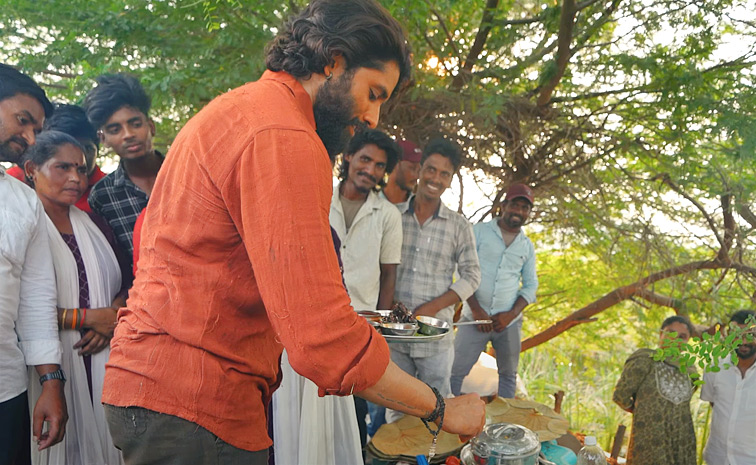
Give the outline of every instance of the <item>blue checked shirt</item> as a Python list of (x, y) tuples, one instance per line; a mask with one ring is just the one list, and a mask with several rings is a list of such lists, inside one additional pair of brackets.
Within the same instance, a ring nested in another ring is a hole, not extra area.
[[(536, 272), (536, 258), (533, 244), (521, 230), (511, 244), (507, 247), (504, 242), (502, 233), (497, 218), (489, 222), (476, 224), (473, 228), (479, 257), (482, 276), (481, 283), (475, 294), (476, 298), (483, 309), (490, 315), (510, 311), (518, 297), (523, 297), (530, 305), (536, 301), (536, 293), (538, 286), (538, 280)], [(468, 305), (464, 305), (463, 315), (465, 320), (474, 320), (472, 313)], [(512, 323), (522, 318), (521, 313)]]
[[(414, 310), (419, 306), (440, 296), (449, 290), (453, 291), (464, 301), (472, 295), (480, 283), (481, 274), (472, 226), (464, 217), (441, 204), (438, 211), (421, 226), (414, 215), (414, 196), (408, 202), (398, 205), (402, 215), (403, 239), (401, 263), (398, 268), (396, 284), (395, 299), (405, 304), (409, 310)], [(406, 353), (413, 357), (425, 357), (433, 355), (453, 344), (453, 334), (450, 334), (437, 342), (406, 344), (391, 344), (391, 349)], [(439, 311), (435, 317), (451, 324), (455, 306), (449, 306)], [(454, 281), (455, 269), (458, 278)]]
[[(133, 230), (137, 218), (148, 202), (148, 195), (130, 180), (121, 162), (116, 170), (98, 182), (91, 190), (88, 202), (94, 213), (100, 216), (106, 220), (116, 236), (118, 244), (128, 260), (130, 270), (133, 262)], [(156, 151), (155, 153), (163, 160), (163, 155)]]

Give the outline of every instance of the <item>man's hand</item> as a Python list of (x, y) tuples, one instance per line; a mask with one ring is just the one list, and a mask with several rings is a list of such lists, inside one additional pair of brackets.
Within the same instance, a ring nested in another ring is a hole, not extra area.
[(118, 308), (112, 307), (102, 307), (104, 308), (89, 309), (87, 312), (86, 319), (83, 326), (87, 328), (90, 328), (108, 339), (112, 338), (117, 321), (117, 316)]
[(418, 316), (424, 316), (435, 317), (437, 311), (433, 310), (433, 308), (426, 303), (421, 305), (417, 307), (413, 313), (413, 316), (417, 317)]
[[(38, 445), (38, 450), (43, 450), (59, 442), (63, 439), (65, 432), (65, 428), (68, 417), (66, 403), (64, 395), (64, 383), (60, 380), (55, 379), (46, 381), (42, 385), (42, 393), (37, 401), (33, 411), (33, 420), (32, 429), (34, 438)], [(43, 433), (43, 428), (46, 421), (49, 426), (48, 431)]]
[(464, 442), (480, 433), (483, 429), (485, 425), (485, 404), (481, 398), (476, 394), (466, 394), (466, 395), (445, 399), (445, 405), (444, 422), (442, 428), (446, 432), (460, 435), (460, 440)]
[[(492, 319), (491, 316), (480, 307), (476, 307), (470, 306), (473, 316), (475, 320), (487, 320)], [(493, 324), (482, 324), (480, 325), (475, 325), (478, 331), (488, 333), (492, 331), (494, 327)]]
[(496, 332), (500, 332), (504, 331), (507, 327), (514, 319), (516, 316), (514, 311), (510, 311), (508, 312), (501, 312), (497, 314), (491, 316), (493, 323), (493, 328)]
[(82, 356), (95, 354), (101, 351), (109, 345), (110, 338), (106, 337), (92, 329), (87, 330), (79, 341), (73, 345), (73, 349), (80, 349), (78, 355)]

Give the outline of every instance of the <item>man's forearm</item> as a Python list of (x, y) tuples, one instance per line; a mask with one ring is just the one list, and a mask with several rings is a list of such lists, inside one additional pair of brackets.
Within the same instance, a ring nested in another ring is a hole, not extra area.
[(468, 298), (467, 301), (468, 304), (473, 311), (481, 311), (485, 312), (485, 311), (480, 304), (474, 294)]
[(521, 314), (526, 306), (529, 304), (527, 300), (521, 296), (519, 296), (510, 310), (510, 313), (514, 319)]
[(458, 294), (452, 290), (449, 290), (440, 296), (418, 307), (418, 309), (422, 309), (422, 314), (426, 315), (433, 316), (441, 310), (445, 308), (456, 304), (461, 301), (461, 300)]
[(387, 369), (376, 384), (354, 395), (356, 395), (374, 403), (414, 416), (422, 418), (428, 417), (434, 409), (436, 404), (436, 398), (432, 391), (426, 384), (403, 371), (394, 362), (389, 362)]
[[(437, 399), (432, 390), (424, 383), (403, 372), (394, 362), (390, 362), (383, 375), (376, 384), (356, 394), (365, 399), (407, 414), (421, 418), (427, 418), (436, 410)], [(443, 430), (449, 433), (460, 434), (460, 439), (464, 441), (477, 434), (482, 430), (485, 423), (485, 405), (477, 394), (467, 394), (461, 396), (445, 399), (444, 415), (436, 419), (437, 425), (443, 419)]]
[(43, 365), (36, 365), (35, 368), (40, 377), (48, 373), (50, 373), (60, 369), (60, 366), (56, 364), (45, 364)]
[(397, 264), (381, 264), (380, 287), (379, 296), (377, 304), (377, 309), (390, 309), (393, 304), (395, 289), (397, 269)]

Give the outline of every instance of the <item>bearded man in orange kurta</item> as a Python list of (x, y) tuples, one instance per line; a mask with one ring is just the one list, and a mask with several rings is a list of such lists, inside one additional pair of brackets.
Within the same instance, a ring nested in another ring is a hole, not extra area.
[(332, 157), (340, 152), (351, 131), (377, 126), (381, 105), (409, 79), (411, 64), (405, 35), (398, 23), (374, 0), (316, 0), (284, 25), (267, 50), (267, 70), (261, 79), (220, 96), (189, 121), (176, 138), (157, 179), (143, 223), (139, 268), (127, 307), (121, 309), (108, 363), (103, 397), (110, 430), (127, 463), (266, 463), (271, 440), (266, 433), (266, 405), (280, 380), (279, 357), (285, 346), (293, 369), (318, 384), (321, 395), (354, 395), (442, 424), (445, 431), (472, 436), (483, 428), (483, 404), (475, 395), (444, 400), (428, 386), (406, 374), (390, 362), (386, 341), (351, 309), (341, 279), (327, 219), (332, 191)]

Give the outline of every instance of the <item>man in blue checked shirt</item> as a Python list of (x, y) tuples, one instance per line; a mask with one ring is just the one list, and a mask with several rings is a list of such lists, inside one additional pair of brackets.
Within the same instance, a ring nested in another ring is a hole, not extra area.
[(532, 190), (524, 184), (513, 184), (508, 190), (503, 203), (501, 216), (489, 222), (477, 224), (473, 227), (481, 270), (481, 283), (475, 294), (468, 299), (462, 315), (462, 321), (491, 319), (493, 324), (483, 325), (459, 326), (455, 342), (455, 357), (452, 369), (451, 388), (454, 395), (460, 395), (464, 377), (469, 373), (488, 341), (492, 342), (496, 355), (499, 378), (498, 393), (500, 397), (513, 398), (515, 394), (516, 377), (521, 344), (522, 311), (528, 305), (535, 302), (538, 284), (534, 246), (521, 229), (529, 217), (534, 201)]

